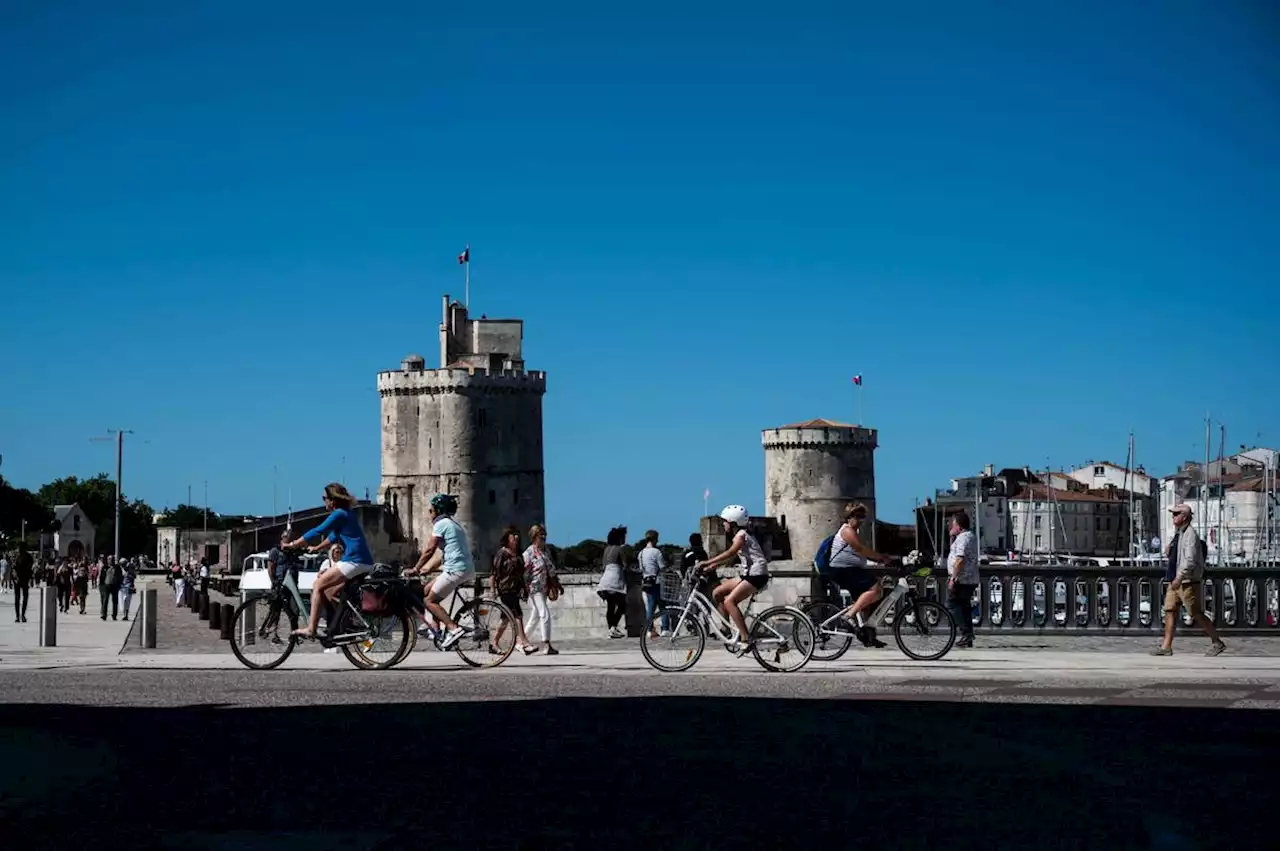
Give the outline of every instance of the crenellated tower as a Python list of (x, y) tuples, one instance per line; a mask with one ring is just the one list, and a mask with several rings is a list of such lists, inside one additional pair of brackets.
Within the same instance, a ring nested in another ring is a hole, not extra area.
[(542, 399), (546, 389), (546, 373), (526, 370), (522, 356), (523, 320), (514, 319), (469, 319), (467, 308), (444, 295), (440, 337), (440, 369), (427, 369), (420, 355), (407, 355), (399, 370), (380, 372), (377, 377), (382, 419), (382, 480), (379, 498), (397, 518), (404, 536), (422, 547), (430, 530), (426, 507), (434, 492), (452, 493), (459, 498), (458, 520), (467, 528), (477, 568), (486, 572), (504, 527), (515, 524), (526, 538), (529, 525), (545, 522), (542, 421)]

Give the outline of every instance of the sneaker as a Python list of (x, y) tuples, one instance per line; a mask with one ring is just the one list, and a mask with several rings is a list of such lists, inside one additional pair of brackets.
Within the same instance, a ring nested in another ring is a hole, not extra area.
[(459, 626), (447, 633), (441, 643), (441, 650), (451, 649), (463, 637), (465, 630)]
[(625, 634), (615, 627), (615, 628), (611, 630), (608, 637), (611, 639), (621, 639), (625, 637)]
[(554, 648), (549, 646), (546, 650), (546, 655), (551, 656), (560, 655), (560, 651)]
[(956, 642), (955, 647), (958, 648), (973, 648), (974, 644), (973, 639), (969, 638), (962, 638)]
[(1223, 653), (1226, 649), (1225, 643), (1220, 642), (1215, 642), (1207, 652), (1204, 655), (1208, 657), (1214, 657)]
[(1168, 656), (1172, 656), (1173, 652), (1171, 648), (1160, 647), (1149, 651), (1149, 655), (1157, 657)]
[(339, 648), (333, 647), (323, 649), (323, 653), (329, 654), (333, 654), (339, 652)]

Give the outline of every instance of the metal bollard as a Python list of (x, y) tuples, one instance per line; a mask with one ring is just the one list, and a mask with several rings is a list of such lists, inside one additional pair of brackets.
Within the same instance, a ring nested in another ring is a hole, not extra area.
[(198, 596), (196, 608), (199, 620), (205, 621), (209, 620), (209, 597), (207, 592), (200, 592)]
[(44, 647), (53, 647), (57, 645), (57, 588), (45, 585), (40, 587), (38, 645)]
[(158, 593), (157, 589), (148, 587), (142, 593), (142, 623), (140, 627), (140, 642), (142, 647), (152, 649), (156, 647), (157, 629)]
[(221, 630), (221, 623), (222, 609), (221, 605), (214, 601), (209, 601), (207, 611), (208, 625), (211, 630)]
[(224, 640), (231, 640), (233, 636), (233, 622), (235, 610), (234, 606), (230, 604), (222, 604), (220, 607), (222, 613), (221, 618), (221, 630), (220, 637)]

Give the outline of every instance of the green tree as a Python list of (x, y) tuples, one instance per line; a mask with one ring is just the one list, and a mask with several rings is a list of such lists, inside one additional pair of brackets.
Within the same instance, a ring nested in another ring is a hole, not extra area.
[[(54, 505), (78, 504), (95, 528), (95, 550), (100, 553), (113, 553), (115, 540), (115, 482), (109, 475), (103, 473), (89, 479), (81, 480), (74, 476), (57, 479), (41, 487), (37, 495), (38, 501), (51, 511)], [(155, 552), (156, 538), (152, 508), (142, 500), (129, 501), (122, 494), (120, 547), (122, 556), (132, 556)]]
[(21, 534), (24, 523), (29, 537), (39, 532), (52, 530), (54, 518), (53, 512), (31, 491), (12, 487), (4, 479), (0, 477), (0, 535), (7, 537), (15, 537)]
[[(179, 504), (175, 509), (165, 508), (162, 513), (163, 517), (161, 525), (178, 527), (184, 529), (204, 529), (206, 521), (206, 508), (184, 504)], [(229, 521), (210, 509), (207, 514), (207, 524), (209, 529), (214, 530), (228, 529)]]
[(79, 504), (91, 523), (100, 528), (109, 519), (114, 518), (115, 483), (107, 474), (103, 473), (92, 478), (81, 481), (75, 476), (64, 477), (43, 485), (37, 493), (41, 502), (51, 509), (56, 505)]

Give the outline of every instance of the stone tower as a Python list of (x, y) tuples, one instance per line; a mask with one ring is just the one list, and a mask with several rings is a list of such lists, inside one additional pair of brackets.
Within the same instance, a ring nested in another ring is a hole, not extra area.
[(440, 333), (440, 369), (428, 370), (421, 355), (407, 355), (399, 370), (378, 373), (377, 382), (381, 401), (382, 433), (380, 501), (397, 517), (403, 537), (423, 547), (431, 530), (426, 508), (432, 495), (440, 491), (459, 497), (458, 521), (466, 528), (478, 571), (487, 571), (502, 531), (510, 523), (520, 528), (525, 538), (530, 524), (545, 522), (542, 426), (542, 400), (546, 387), (546, 373), (527, 371), (522, 356), (523, 320), (469, 319), (467, 308), (444, 295)]
[(763, 431), (762, 438), (765, 456), (765, 514), (776, 518), (787, 530), (793, 559), (809, 561), (823, 539), (837, 530), (843, 521), (842, 510), (847, 502), (863, 502), (868, 508), (868, 519), (859, 534), (868, 545), (874, 546), (875, 500), (874, 451), (877, 446), (877, 432), (872, 429), (818, 419)]

